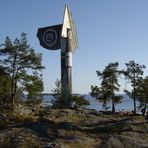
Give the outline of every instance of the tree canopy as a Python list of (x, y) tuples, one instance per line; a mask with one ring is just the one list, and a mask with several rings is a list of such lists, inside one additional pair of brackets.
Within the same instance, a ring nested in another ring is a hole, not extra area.
[(120, 71), (118, 69), (118, 64), (119, 66), (118, 62), (114, 62), (116, 63), (110, 63), (106, 66), (102, 72), (100, 71), (96, 71), (97, 75), (101, 81), (101, 85), (100, 87), (96, 86), (91, 86), (91, 94), (92, 96), (97, 98), (98, 99), (102, 102), (103, 102), (103, 105), (106, 109), (106, 103), (110, 100), (112, 100), (112, 112), (115, 113), (115, 103), (120, 102), (120, 101), (122, 97), (120, 96), (117, 97), (114, 93), (119, 91), (120, 84), (119, 86), (118, 79), (119, 74), (120, 76)]
[(129, 61), (129, 63), (125, 63), (126, 67), (126, 70), (124, 70), (124, 74), (126, 79), (131, 83), (132, 89), (131, 91), (127, 90), (125, 90), (125, 92), (128, 96), (134, 100), (134, 114), (136, 114), (136, 98), (138, 98), (138, 89), (139, 81), (140, 83), (144, 72), (143, 69), (146, 67), (143, 65), (141, 65), (137, 63), (134, 62), (136, 61)]
[(16, 38), (13, 43), (9, 37), (6, 37), (5, 42), (5, 43), (1, 45), (0, 52), (0, 56), (4, 56), (3, 57), (1, 61), (3, 65), (7, 70), (10, 76), (10, 91), (11, 105), (14, 106), (15, 95), (16, 95), (17, 90), (20, 86), (22, 81), (28, 74), (28, 70), (36, 71), (40, 71), (44, 68), (41, 63), (42, 59), (42, 55), (40, 53), (36, 53), (34, 49), (28, 44), (27, 37), (26, 33), (22, 33), (20, 39)]

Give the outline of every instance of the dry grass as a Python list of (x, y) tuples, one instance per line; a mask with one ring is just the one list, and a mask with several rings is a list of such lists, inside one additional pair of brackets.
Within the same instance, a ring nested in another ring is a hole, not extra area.
[[(40, 139), (44, 147), (49, 143), (58, 143), (58, 145), (61, 145), (66, 148), (81, 148), (83, 147), (88, 148), (92, 148), (99, 147), (103, 143), (105, 144), (108, 140), (110, 136), (115, 135), (115, 140), (120, 134), (123, 140), (123, 136), (126, 132), (137, 133), (134, 135), (139, 136), (139, 133), (148, 138), (147, 129), (148, 129), (148, 125), (146, 120), (144, 116), (138, 115), (140, 116), (134, 116), (126, 114), (114, 114), (116, 115), (108, 114), (99, 114), (95, 115), (90, 113), (83, 114), (80, 110), (60, 109), (50, 109), (38, 108), (31, 111), (27, 108), (27, 112), (21, 112), (21, 109), (17, 109), (16, 111), (7, 113), (8, 121), (8, 125), (14, 124), (17, 129), (23, 128), (24, 129), (30, 129), (23, 134), (29, 134), (32, 130), (36, 137)], [(37, 138), (32, 138), (30, 135), (30, 139), (24, 138), (27, 143), (32, 143)], [(137, 139), (134, 136), (133, 139)], [(20, 148), (26, 148), (25, 146)]]

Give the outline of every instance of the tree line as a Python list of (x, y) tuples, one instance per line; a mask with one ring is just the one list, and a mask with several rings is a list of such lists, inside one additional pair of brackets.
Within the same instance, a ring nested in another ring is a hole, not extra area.
[[(27, 37), (27, 33), (22, 33), (20, 39), (16, 38), (12, 43), (11, 37), (6, 37), (5, 42), (0, 45), (0, 101), (0, 105), (9, 105), (13, 108), (16, 102), (21, 98), (23, 93), (26, 92), (27, 94), (28, 102), (32, 103), (35, 105), (39, 99), (38, 99), (44, 89), (42, 74), (42, 70), (45, 68), (42, 64), (42, 53), (36, 53), (34, 49), (28, 44)], [(125, 89), (124, 91), (133, 101), (134, 106), (133, 111), (136, 115), (136, 100), (139, 100), (143, 109), (144, 114), (147, 110), (148, 96), (148, 76), (143, 77), (144, 71), (145, 66), (139, 64), (134, 61), (130, 61), (127, 63), (125, 63), (126, 68), (121, 70), (119, 68), (119, 62), (110, 63), (105, 67), (103, 71), (95, 71), (100, 81), (99, 86), (91, 86), (91, 95), (100, 101), (105, 109), (107, 109), (107, 104), (110, 100), (112, 103), (112, 113), (115, 113), (115, 104), (121, 102), (123, 98), (119, 95), (116, 94), (120, 89), (119, 79), (122, 74), (130, 84), (132, 89), (131, 90)], [(63, 103), (64, 99), (61, 92), (62, 88), (61, 87), (61, 82), (57, 79), (56, 87), (52, 92), (56, 94), (57, 98), (54, 103), (56, 105), (61, 107)], [(74, 101), (81, 106), (90, 104), (86, 101), (85, 101), (83, 97), (79, 96), (75, 96), (71, 98), (71, 101)]]
[[(40, 96), (44, 89), (42, 74), (42, 70), (45, 68), (42, 64), (42, 54), (40, 53), (36, 53), (34, 49), (29, 45), (27, 39), (27, 35), (26, 33), (22, 33), (20, 39), (16, 38), (13, 43), (10, 37), (6, 37), (5, 41), (4, 43), (0, 45), (0, 80), (1, 78), (0, 87), (0, 105), (2, 106), (6, 105), (6, 106), (10, 105), (13, 109), (15, 105), (22, 97), (25, 92), (27, 95), (27, 102), (30, 104), (36, 105), (39, 101), (39, 103), (42, 101)], [(54, 95), (55, 100), (52, 100), (53, 106), (53, 107), (60, 108), (65, 108), (65, 98), (62, 97), (64, 96), (62, 93), (61, 81), (57, 79), (55, 83), (55, 87), (52, 91)], [(89, 105), (89, 101), (85, 100), (83, 96), (72, 96), (70, 99), (72, 103), (74, 101), (77, 105), (81, 106), (85, 105)]]
[(3, 105), (8, 104), (13, 108), (15, 104), (21, 97), (24, 91), (28, 93), (28, 99), (29, 101), (34, 103), (35, 104), (37, 100), (36, 99), (43, 90), (44, 88), (43, 86), (42, 73), (41, 73), (44, 68), (44, 66), (42, 66), (42, 54), (40, 53), (36, 53), (34, 49), (29, 45), (27, 39), (27, 35), (26, 33), (22, 33), (20, 39), (16, 38), (13, 43), (10, 37), (6, 37), (5, 41), (4, 43), (0, 45), (0, 76), (1, 80), (0, 85), (0, 104)]
[(118, 62), (110, 63), (105, 67), (103, 71), (96, 71), (96, 73), (100, 81), (100, 82), (99, 86), (91, 86), (91, 96), (96, 97), (102, 104), (105, 110), (106, 108), (107, 110), (107, 104), (110, 100), (112, 103), (112, 113), (115, 113), (115, 104), (121, 102), (123, 98), (121, 95), (117, 95), (117, 91), (118, 93), (120, 89), (119, 79), (122, 74), (126, 80), (130, 83), (131, 87), (131, 90), (125, 89), (124, 91), (132, 100), (133, 98), (133, 113), (136, 114), (136, 110), (137, 106), (136, 104), (136, 100), (138, 100), (143, 108), (143, 113), (144, 115), (147, 109), (148, 97), (148, 76), (144, 77), (143, 77), (145, 65), (141, 65), (137, 63), (134, 61), (130, 61), (127, 63), (125, 63), (125, 69), (119, 70), (119, 64)]

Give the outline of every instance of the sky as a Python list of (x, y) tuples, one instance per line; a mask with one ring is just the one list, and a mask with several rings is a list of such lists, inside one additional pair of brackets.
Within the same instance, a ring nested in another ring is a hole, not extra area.
[[(23, 32), (27, 33), (28, 43), (34, 48), (36, 52), (42, 53), (43, 64), (46, 68), (43, 70), (44, 92), (49, 94), (54, 88), (56, 79), (61, 77), (60, 54), (60, 50), (53, 51), (42, 48), (36, 36), (38, 28), (59, 24), (63, 23), (64, 8), (66, 3), (70, 7), (76, 24), (79, 43), (79, 47), (73, 56), (73, 67), (72, 71), (73, 79), (73, 93), (88, 93), (91, 91), (90, 86), (100, 84), (96, 74), (96, 69), (101, 71), (111, 62), (119, 62), (119, 68), (121, 69), (125, 68), (125, 64), (134, 59), (135, 63), (144, 64), (146, 67), (144, 76), (148, 76), (148, 0), (74, 0), (4, 0), (0, 0), (0, 44), (4, 42), (7, 35), (13, 40), (17, 37), (20, 38), (20, 34)], [(121, 93), (125, 86), (125, 80), (120, 80), (121, 86)]]

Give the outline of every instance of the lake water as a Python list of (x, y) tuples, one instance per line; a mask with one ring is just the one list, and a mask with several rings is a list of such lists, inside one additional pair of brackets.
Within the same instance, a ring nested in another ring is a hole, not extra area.
[[(117, 112), (121, 111), (125, 112), (128, 111), (132, 111), (133, 109), (133, 100), (126, 95), (125, 94), (121, 96), (123, 96), (123, 99), (121, 103), (115, 105), (115, 108)], [(91, 109), (94, 109), (98, 111), (103, 110), (102, 105), (102, 103), (101, 103), (90, 95), (89, 94), (85, 94), (84, 96), (88, 101), (89, 99), (90, 105), (86, 107), (88, 108)], [(52, 105), (51, 100), (52, 100), (55, 98), (51, 95), (50, 95), (46, 94), (48, 95), (43, 95), (43, 100), (42, 102), (43, 106), (47, 106), (47, 105), (51, 106)], [(108, 108), (109, 106), (109, 109), (107, 110), (111, 110), (112, 105), (110, 101), (107, 105)], [(137, 100), (136, 104), (138, 108), (139, 105), (139, 102)], [(137, 107), (137, 111), (140, 112), (140, 109), (139, 111)]]

